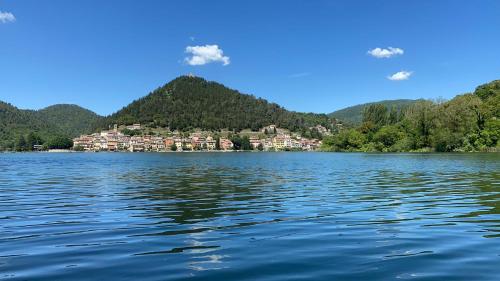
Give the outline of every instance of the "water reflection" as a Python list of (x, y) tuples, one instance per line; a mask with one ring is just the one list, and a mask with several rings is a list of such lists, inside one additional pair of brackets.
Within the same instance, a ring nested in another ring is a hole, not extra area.
[[(289, 153), (258, 153), (217, 155), (201, 154), (85, 154), (59, 155), (24, 154), (7, 155), (0, 159), (0, 190), (0, 269), (9, 279), (82, 280), (89, 271), (101, 276), (118, 273), (144, 280), (182, 279), (186, 278), (255, 280), (259, 279), (282, 280), (297, 276), (317, 280), (357, 280), (361, 279), (384, 280), (396, 278), (457, 279), (462, 278), (492, 280), (500, 273), (495, 267), (500, 261), (500, 168), (498, 155), (417, 155)], [(472, 275), (480, 269), (482, 279)]]

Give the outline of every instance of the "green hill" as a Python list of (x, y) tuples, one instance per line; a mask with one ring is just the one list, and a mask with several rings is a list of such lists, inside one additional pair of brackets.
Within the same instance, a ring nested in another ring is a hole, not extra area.
[(397, 100), (385, 100), (376, 102), (361, 104), (345, 108), (328, 114), (329, 116), (337, 119), (348, 124), (356, 125), (361, 123), (362, 119), (363, 109), (368, 106), (375, 104), (380, 104), (385, 105), (390, 110), (394, 105), (398, 111), (413, 104), (420, 100), (402, 99)]
[(32, 110), (25, 110), (19, 109), (9, 103), (0, 102), (0, 150), (11, 148), (20, 135), (26, 135), (32, 132), (36, 133), (44, 139), (56, 136), (74, 137), (82, 133), (91, 132), (97, 122), (101, 117), (91, 111), (80, 107), (76, 105), (68, 105), (64, 104), (51, 106), (38, 111)]
[(124, 124), (140, 123), (144, 125), (154, 127), (158, 126), (181, 130), (196, 128), (209, 130), (228, 129), (242, 130), (248, 128), (256, 130), (265, 126), (272, 124), (295, 131), (319, 124), (330, 126), (333, 120), (325, 114), (302, 113), (289, 111), (276, 104), (254, 96), (241, 93), (216, 82), (210, 82), (198, 77), (182, 76), (173, 80), (167, 84), (155, 90), (148, 95), (135, 101), (104, 120), (100, 127), (105, 128), (113, 123)]
[(485, 104), (490, 114), (498, 119), (500, 116), (500, 80), (496, 80), (479, 86), (475, 89), (474, 94), (478, 96)]

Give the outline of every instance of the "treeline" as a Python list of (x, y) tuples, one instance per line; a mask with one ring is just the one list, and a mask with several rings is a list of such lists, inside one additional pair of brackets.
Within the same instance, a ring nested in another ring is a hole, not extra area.
[(403, 109), (389, 108), (383, 105), (376, 104), (366, 107), (363, 112), (363, 121), (360, 126), (343, 130), (337, 134), (323, 139), (323, 149), (329, 151), (397, 152), (424, 151), (448, 152), (455, 151), (500, 151), (500, 79), (480, 86), (473, 93), (460, 95), (449, 101), (420, 101)]
[(325, 114), (303, 113), (289, 111), (274, 103), (270, 103), (263, 99), (241, 93), (214, 82), (209, 82), (201, 78), (183, 76), (173, 80), (164, 86), (155, 90), (147, 96), (133, 102), (116, 113), (103, 120), (100, 127), (104, 130), (113, 124), (126, 125), (138, 123), (151, 127), (168, 127), (173, 130), (185, 131), (196, 128), (213, 131), (228, 129), (232, 131), (240, 131), (244, 129), (250, 129), (256, 131), (265, 126), (272, 124), (294, 131), (305, 130), (310, 127), (320, 124), (330, 129), (335, 120)]
[(27, 144), (29, 135), (35, 134), (47, 144), (54, 139), (61, 138), (72, 138), (84, 133), (88, 133), (93, 132), (97, 121), (101, 118), (96, 114), (90, 111), (75, 105), (55, 105), (38, 111), (32, 110), (21, 110), (7, 103), (0, 102), (0, 150), (19, 150), (23, 151), (32, 149), (33, 145), (22, 145), (22, 138)]
[(53, 136), (46, 140), (36, 133), (31, 132), (25, 136), (20, 134), (12, 149), (19, 152), (36, 151), (40, 151), (52, 149), (71, 149), (73, 146), (73, 142), (70, 138), (62, 136)]

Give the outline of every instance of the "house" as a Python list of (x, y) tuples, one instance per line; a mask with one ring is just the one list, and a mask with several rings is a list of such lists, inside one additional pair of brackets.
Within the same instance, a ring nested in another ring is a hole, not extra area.
[(268, 126), (267, 126), (261, 129), (261, 132), (264, 133), (272, 134), (275, 133), (277, 128), (276, 125), (270, 125)]
[(126, 129), (131, 130), (141, 130), (141, 125), (139, 124), (134, 124), (132, 125), (126, 126)]
[(279, 150), (283, 150), (285, 147), (285, 138), (281, 136), (278, 136), (273, 138), (273, 145), (274, 149)]
[(225, 138), (220, 138), (219, 141), (220, 149), (223, 150), (232, 150), (233, 148), (233, 144), (229, 139)]
[(94, 142), (94, 137), (91, 135), (83, 135), (78, 138), (73, 139), (74, 147), (81, 147), (86, 151), (91, 151), (93, 150)]
[(177, 151), (182, 151), (182, 145), (183, 143), (181, 138), (177, 137), (175, 138), (173, 139), (175, 140), (173, 140), (177, 148)]
[(130, 138), (129, 151), (134, 152), (141, 152), (145, 151), (144, 139), (142, 137), (136, 136), (134, 136)]
[(173, 138), (171, 137), (169, 137), (165, 139), (164, 142), (165, 146), (167, 150), (171, 150), (170, 149), (174, 143), (175, 143)]
[(183, 138), (182, 141), (182, 143), (181, 147), (182, 151), (187, 150), (193, 150), (193, 145), (191, 139), (187, 138)]
[(261, 146), (262, 142), (258, 137), (256, 137), (253, 136), (249, 138), (249, 141), (251, 145), (254, 148), (252, 149), (257, 149), (260, 144)]
[(206, 149), (209, 150), (215, 150), (216, 148), (216, 141), (210, 136), (209, 135), (206, 139)]

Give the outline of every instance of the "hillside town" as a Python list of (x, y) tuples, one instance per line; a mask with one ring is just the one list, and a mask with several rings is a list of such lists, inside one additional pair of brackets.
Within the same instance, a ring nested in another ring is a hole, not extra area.
[[(73, 150), (95, 152), (104, 151), (153, 152), (182, 151), (223, 151), (246, 150), (271, 151), (316, 151), (321, 145), (321, 140), (304, 138), (297, 133), (291, 133), (274, 125), (270, 125), (260, 130), (259, 132), (247, 135), (234, 135), (200, 131), (198, 132), (186, 133), (175, 131), (172, 132), (168, 131), (167, 136), (156, 134), (141, 133), (145, 130), (140, 124), (133, 124), (119, 131), (117, 124), (111, 129), (88, 135), (81, 135), (80, 137), (73, 139)], [(319, 125), (313, 128), (323, 135), (327, 135), (331, 132), (324, 127)], [(247, 143), (247, 147), (242, 146), (234, 142), (235, 136)]]

